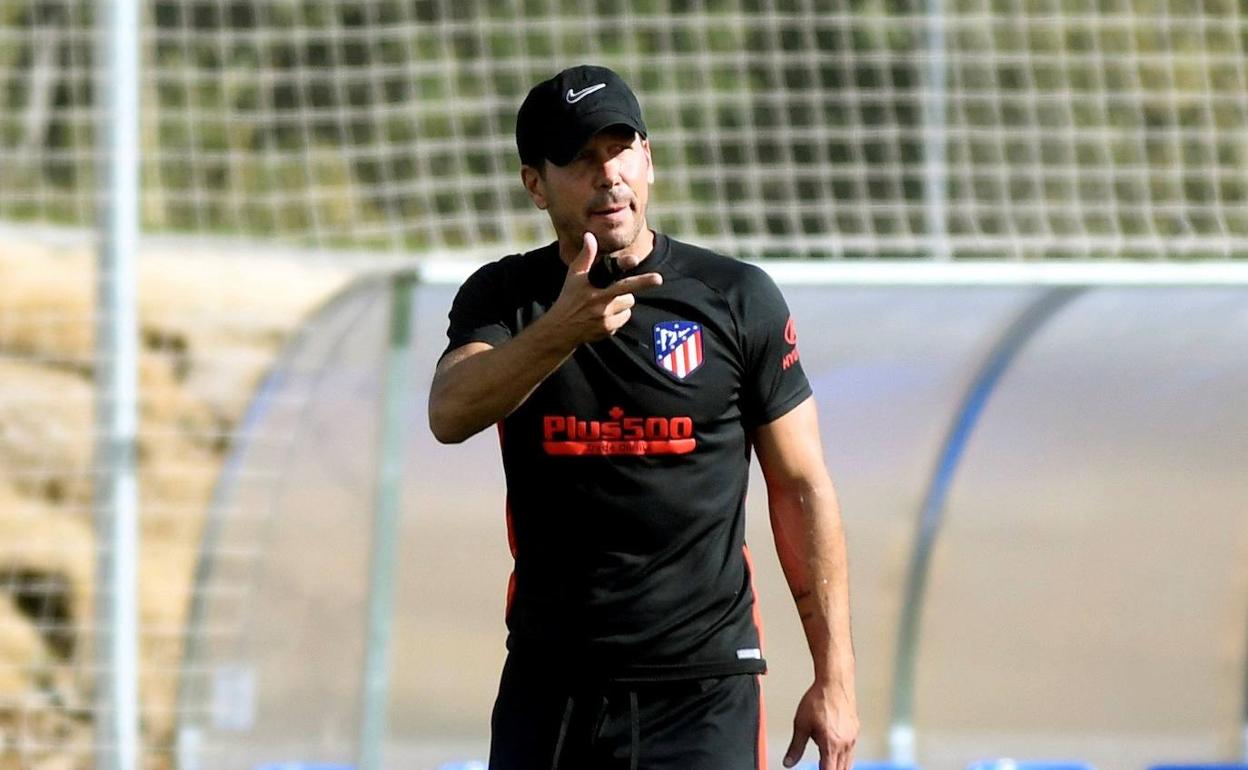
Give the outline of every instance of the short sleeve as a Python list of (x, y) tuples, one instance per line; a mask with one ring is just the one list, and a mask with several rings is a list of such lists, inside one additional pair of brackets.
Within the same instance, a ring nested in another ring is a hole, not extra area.
[(496, 347), (510, 339), (513, 333), (507, 322), (508, 303), (504, 291), (504, 285), (501, 267), (498, 263), (491, 263), (484, 266), (472, 274), (459, 289), (449, 313), (448, 344), (442, 355), (471, 342), (484, 342)]
[(802, 367), (797, 345), (796, 327), (785, 299), (771, 277), (757, 267), (748, 271), (739, 296), (739, 332), (742, 337), (742, 350), (745, 358), (742, 394), (742, 413), (747, 426), (754, 427), (774, 421), (808, 398), (813, 393)]

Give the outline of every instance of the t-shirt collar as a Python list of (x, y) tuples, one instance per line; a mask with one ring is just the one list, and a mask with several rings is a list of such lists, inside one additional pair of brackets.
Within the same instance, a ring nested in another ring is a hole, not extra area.
[(625, 277), (653, 272), (660, 272), (660, 268), (670, 251), (670, 243), (667, 236), (657, 231), (653, 231), (654, 235), (654, 243), (651, 251), (646, 258), (639, 262), (637, 266), (630, 270), (623, 272), (620, 277)]
[[(652, 272), (660, 272), (659, 268), (667, 257), (670, 250), (670, 241), (666, 234), (654, 230), (654, 242), (651, 252), (634, 268), (623, 273), (618, 277), (624, 277)], [(544, 247), (548, 252), (552, 268), (561, 275), (566, 274), (567, 267), (560, 256), (558, 240)]]

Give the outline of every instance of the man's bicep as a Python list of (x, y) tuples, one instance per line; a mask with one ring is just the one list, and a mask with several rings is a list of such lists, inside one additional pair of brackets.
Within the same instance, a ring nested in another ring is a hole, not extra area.
[(494, 346), (485, 342), (475, 341), (464, 344), (445, 353), (439, 361), (435, 369), (435, 380), (455, 366), (473, 356), (493, 349)]
[(826, 476), (816, 405), (813, 396), (807, 396), (804, 400), (777, 418), (753, 429), (752, 440), (765, 478), (770, 486), (776, 483), (804, 481)]

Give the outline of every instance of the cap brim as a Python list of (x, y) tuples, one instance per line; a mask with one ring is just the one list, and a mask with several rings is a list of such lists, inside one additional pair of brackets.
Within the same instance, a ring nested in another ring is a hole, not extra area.
[(640, 125), (636, 118), (620, 111), (612, 110), (600, 110), (585, 116), (576, 129), (576, 133), (565, 135), (558, 140), (559, 150), (546, 153), (549, 161), (560, 166), (566, 165), (574, 158), (589, 139), (601, 131), (611, 126), (622, 125), (632, 129), (645, 137), (647, 132), (644, 125)]

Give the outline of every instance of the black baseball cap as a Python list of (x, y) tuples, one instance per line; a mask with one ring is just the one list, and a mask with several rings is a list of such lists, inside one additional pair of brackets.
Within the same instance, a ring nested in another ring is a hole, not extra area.
[(561, 167), (570, 162), (593, 135), (609, 126), (622, 125), (633, 129), (645, 137), (647, 132), (638, 100), (627, 84), (613, 71), (603, 66), (580, 65), (566, 69), (533, 87), (519, 109), (516, 126), (516, 141), (521, 160), (525, 165), (538, 166), (544, 158)]

